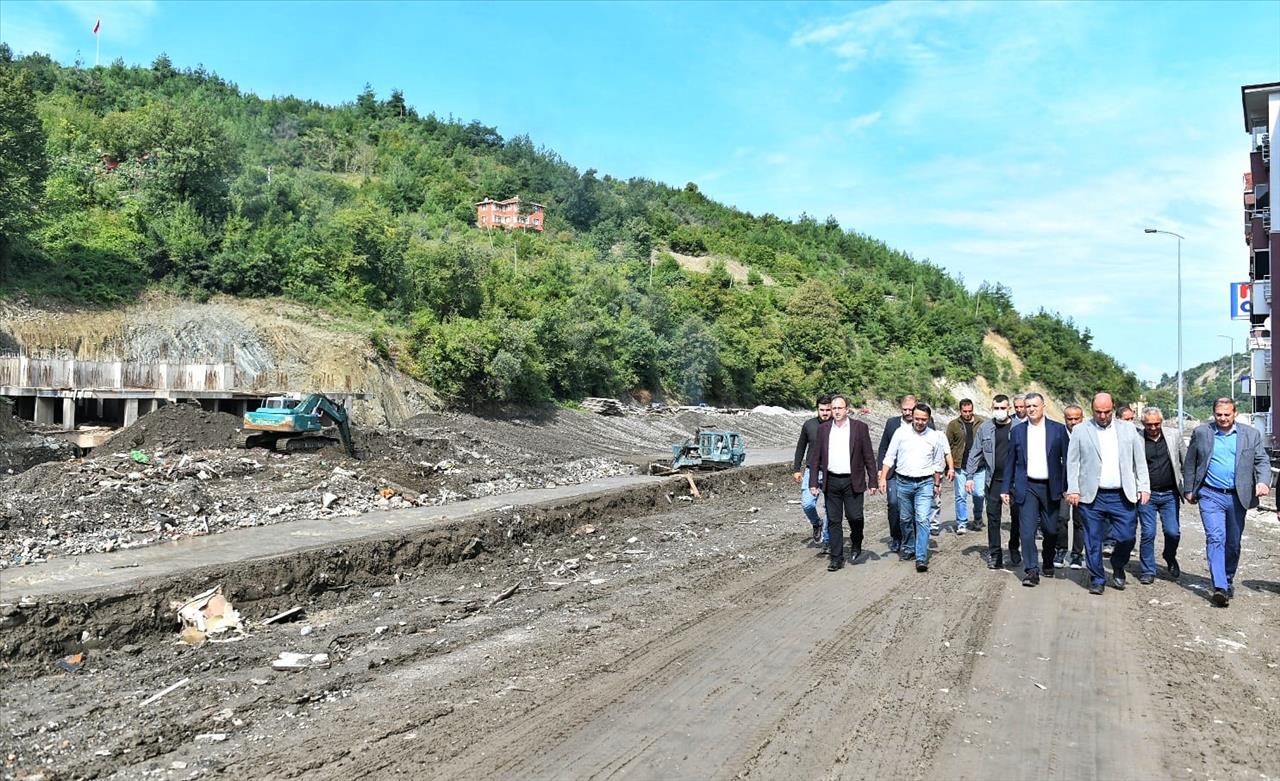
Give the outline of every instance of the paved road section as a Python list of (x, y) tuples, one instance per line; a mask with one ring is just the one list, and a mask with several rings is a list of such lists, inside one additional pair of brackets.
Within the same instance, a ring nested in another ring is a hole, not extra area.
[[(636, 486), (658, 483), (667, 478), (637, 475), (611, 478), (576, 485), (527, 490), (458, 502), (442, 506), (371, 512), (356, 516), (308, 520), (261, 526), (120, 551), (54, 559), (47, 562), (0, 571), (0, 594), (38, 598), (68, 593), (106, 589), (132, 582), (172, 576), (200, 567), (264, 559), (381, 536), (409, 533), (510, 506), (528, 506), (584, 498)], [(749, 452), (747, 466), (788, 462), (794, 453), (789, 449), (762, 449)]]

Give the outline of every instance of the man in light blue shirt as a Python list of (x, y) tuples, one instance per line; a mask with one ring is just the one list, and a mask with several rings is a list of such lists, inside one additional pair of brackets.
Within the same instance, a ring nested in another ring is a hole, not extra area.
[(1240, 559), (1241, 543), (1247, 509), (1257, 506), (1259, 497), (1270, 493), (1270, 465), (1261, 434), (1257, 429), (1236, 422), (1236, 405), (1233, 399), (1224, 397), (1216, 400), (1214, 407), (1214, 425), (1201, 425), (1193, 432), (1183, 469), (1184, 498), (1190, 503), (1198, 503), (1206, 537), (1206, 553), (1213, 584), (1212, 603), (1218, 607), (1227, 607), (1234, 596), (1234, 579)]

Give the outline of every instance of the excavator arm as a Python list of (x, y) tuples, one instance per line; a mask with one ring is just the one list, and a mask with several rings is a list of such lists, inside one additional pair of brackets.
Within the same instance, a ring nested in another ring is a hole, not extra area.
[(326, 396), (319, 394), (314, 394), (305, 400), (303, 404), (309, 404), (308, 415), (318, 409), (324, 415), (331, 419), (337, 428), (343, 445), (349, 456), (353, 459), (357, 458), (348, 414), (344, 408), (331, 400)]

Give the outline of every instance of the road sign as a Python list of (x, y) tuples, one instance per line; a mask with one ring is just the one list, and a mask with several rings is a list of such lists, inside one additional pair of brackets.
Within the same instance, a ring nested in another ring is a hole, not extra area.
[(1249, 320), (1253, 310), (1252, 291), (1253, 285), (1248, 282), (1231, 283), (1231, 320)]

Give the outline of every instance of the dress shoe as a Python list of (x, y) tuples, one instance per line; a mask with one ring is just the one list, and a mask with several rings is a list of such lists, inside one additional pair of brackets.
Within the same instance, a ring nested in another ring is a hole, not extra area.
[(1167, 565), (1169, 577), (1173, 580), (1179, 580), (1181, 573), (1180, 567), (1176, 559), (1167, 560)]
[(1218, 607), (1228, 607), (1230, 600), (1227, 590), (1215, 588), (1211, 598), (1212, 604)]
[(1095, 583), (1090, 585), (1089, 590), (1090, 595), (1103, 595), (1105, 590), (1105, 583)]
[(1026, 587), (1033, 587), (1038, 585), (1040, 581), (1040, 572), (1032, 570), (1027, 572), (1022, 580), (1022, 585)]
[(843, 559), (832, 558), (827, 567), (827, 572), (836, 571), (844, 567), (844, 563)]
[(915, 568), (918, 573), (922, 573), (927, 572), (928, 568), (927, 563), (921, 562), (916, 562)]
[(1126, 586), (1126, 580), (1123, 576), (1113, 575), (1111, 582), (1112, 587), (1117, 590), (1124, 590)]
[(1053, 566), (1049, 566), (1047, 565), (1042, 568), (1042, 572), (1045, 577), (1049, 578), (1053, 578), (1055, 576), (1056, 568)]
[(1012, 566), (1016, 567), (1022, 564), (1022, 557), (1019, 551), (1015, 549), (1010, 549), (1010, 561)]
[(975, 519), (969, 523), (968, 530), (974, 532), (983, 531), (984, 526), (981, 520), (977, 520)]
[(811, 540), (814, 544), (820, 542), (821, 538), (821, 527), (817, 525), (813, 525), (812, 530)]
[(1070, 569), (1078, 570), (1083, 568), (1083, 558), (1081, 554), (1077, 553), (1072, 553), (1070, 561)]
[(849, 560), (850, 564), (856, 564), (862, 555), (863, 551), (861, 547), (851, 549), (851, 554)]
[(914, 552), (908, 552), (902, 551), (899, 556), (900, 561), (910, 561), (915, 559), (915, 555)]
[(988, 555), (988, 569), (995, 570), (1003, 569), (1003, 555), (1001, 551), (996, 551)]
[(1148, 575), (1144, 574), (1139, 576), (1139, 580), (1140, 584), (1146, 585), (1150, 585), (1154, 583), (1155, 577), (1152, 575)]

